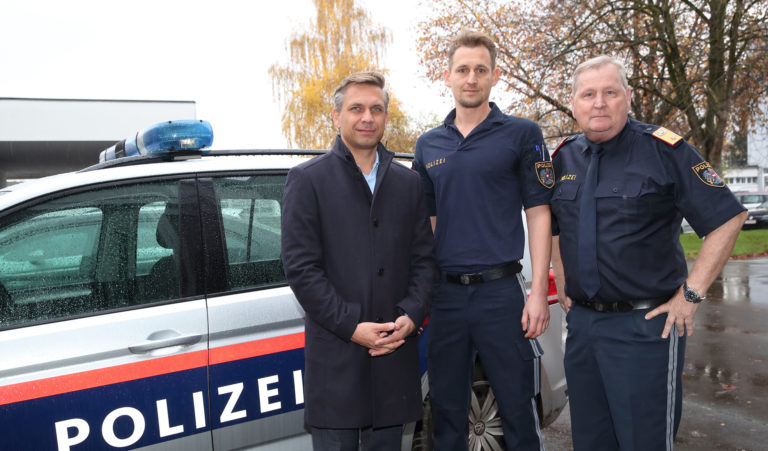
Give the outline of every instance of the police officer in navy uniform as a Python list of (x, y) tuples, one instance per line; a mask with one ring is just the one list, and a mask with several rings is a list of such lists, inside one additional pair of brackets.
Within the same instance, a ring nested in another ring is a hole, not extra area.
[[(693, 334), (693, 317), (708, 288), (727, 261), (747, 213), (712, 168), (682, 137), (662, 127), (649, 125), (628, 118), (631, 93), (622, 63), (611, 57), (600, 56), (582, 63), (574, 73), (571, 101), (573, 115), (584, 134), (567, 138), (552, 155), (556, 179), (551, 205), (553, 218), (553, 264), (560, 301), (567, 314), (568, 329), (565, 364), (570, 400), (574, 450), (608, 450), (639, 451), (671, 449), (680, 419), (682, 396), (681, 380), (686, 335)], [(704, 242), (699, 256), (689, 275), (678, 234), (684, 216)]]
[[(542, 445), (534, 398), (538, 391), (540, 346), (535, 338), (545, 331), (549, 321), (549, 312), (546, 300), (551, 239), (549, 201), (554, 183), (552, 167), (539, 127), (532, 121), (503, 114), (495, 104), (489, 102), (490, 90), (499, 80), (499, 69), (495, 66), (496, 46), (486, 35), (465, 31), (456, 37), (451, 45), (445, 79), (455, 98), (456, 107), (440, 126), (422, 135), (416, 144), (414, 168), (421, 174), (435, 228), (436, 252), (443, 277), (433, 296), (428, 335), (428, 359), (430, 394), (434, 425), (434, 445), (436, 450), (466, 450), (468, 445), (468, 412), (475, 353), (479, 356), (497, 399), (507, 448), (519, 450), (540, 450)], [(527, 303), (519, 261), (524, 251), (523, 207), (527, 217), (533, 278), (530, 299)]]

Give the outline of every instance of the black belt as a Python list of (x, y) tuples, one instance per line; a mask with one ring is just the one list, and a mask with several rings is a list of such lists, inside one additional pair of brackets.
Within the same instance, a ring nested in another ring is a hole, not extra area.
[(513, 261), (500, 266), (489, 269), (484, 271), (471, 273), (444, 273), (445, 280), (449, 282), (464, 285), (469, 285), (491, 281), (521, 272), (523, 266), (517, 261)]
[(575, 304), (591, 309), (598, 312), (626, 312), (634, 310), (654, 308), (668, 301), (671, 296), (669, 297), (660, 297), (645, 299), (641, 299), (629, 301), (609, 302), (602, 302), (580, 301), (574, 300)]

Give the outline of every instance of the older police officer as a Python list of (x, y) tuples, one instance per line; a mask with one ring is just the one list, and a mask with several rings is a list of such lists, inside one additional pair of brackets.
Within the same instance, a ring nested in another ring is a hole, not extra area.
[[(670, 449), (680, 420), (682, 395), (681, 378), (684, 356), (685, 333), (692, 335), (694, 315), (707, 290), (727, 260), (745, 218), (745, 210), (708, 163), (681, 137), (662, 127), (641, 123), (628, 117), (631, 91), (622, 64), (614, 58), (602, 56), (584, 62), (575, 70), (571, 99), (573, 114), (584, 134), (567, 138), (554, 154), (553, 161), (557, 179), (552, 199), (553, 229), (553, 262), (560, 301), (567, 313), (568, 327), (565, 366), (569, 389), (573, 438), (575, 450), (649, 450)], [(683, 216), (704, 240), (699, 257), (689, 275), (678, 234)]]

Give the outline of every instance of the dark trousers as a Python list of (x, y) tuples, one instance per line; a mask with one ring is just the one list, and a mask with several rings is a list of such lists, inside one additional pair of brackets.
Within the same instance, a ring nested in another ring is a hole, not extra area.
[(514, 275), (493, 281), (466, 286), (443, 281), (436, 287), (430, 313), (428, 343), (428, 360), (430, 395), (434, 424), (434, 449), (438, 451), (451, 450), (466, 450), (468, 446), (468, 413), (475, 355), (479, 356), (497, 401), (507, 450), (539, 450), (543, 448), (535, 401), (540, 385), (539, 360), (541, 349), (537, 341), (524, 338), (521, 322), (525, 296), (522, 276)]
[(667, 315), (661, 315), (649, 321), (643, 318), (650, 309), (644, 309), (621, 313), (601, 313), (575, 304), (567, 315), (568, 329), (565, 357), (565, 368), (569, 394), (574, 449), (588, 451), (614, 450), (637, 451), (672, 450), (674, 437), (679, 425), (682, 406), (682, 373), (684, 361), (685, 337), (679, 337), (674, 327), (668, 339), (660, 338)]
[(400, 449), (403, 429), (402, 425), (381, 428), (343, 429), (311, 428), (313, 451), (390, 451)]

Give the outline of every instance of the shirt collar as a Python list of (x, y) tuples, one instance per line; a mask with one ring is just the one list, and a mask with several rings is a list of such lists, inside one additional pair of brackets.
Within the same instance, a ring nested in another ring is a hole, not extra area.
[(379, 154), (377, 150), (376, 154), (376, 158), (372, 168), (369, 174), (362, 173), (370, 189), (371, 193), (373, 193), (375, 188), (378, 173), (379, 165)]
[[(375, 175), (378, 169), (380, 160), (378, 151), (374, 153), (376, 154), (376, 156), (375, 161), (372, 167), (372, 169), (370, 173), (371, 176), (372, 174), (375, 181)], [(362, 168), (361, 171), (362, 173)]]
[[(491, 110), (487, 117), (483, 121), (482, 123), (491, 122), (500, 122), (504, 120), (504, 115), (498, 107), (494, 102), (488, 102)], [(454, 126), (456, 115), (456, 110), (454, 107), (449, 113), (444, 120), (443, 124), (447, 127), (450, 126)]]

